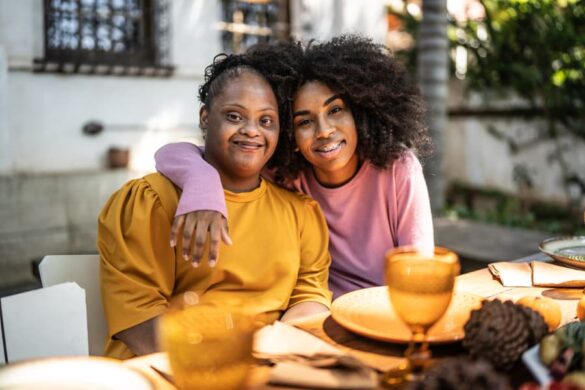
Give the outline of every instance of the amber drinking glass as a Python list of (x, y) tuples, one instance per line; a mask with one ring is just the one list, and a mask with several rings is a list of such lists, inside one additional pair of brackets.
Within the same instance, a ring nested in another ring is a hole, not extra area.
[(167, 353), (175, 382), (178, 388), (183, 390), (200, 389), (239, 389), (244, 388), (253, 363), (252, 352), (253, 335), (255, 328), (253, 318), (230, 308), (199, 304), (177, 308), (171, 308), (162, 318), (160, 324), (160, 344)]
[(428, 331), (443, 315), (449, 306), (453, 293), (455, 278), (460, 272), (458, 257), (454, 252), (444, 248), (436, 247), (433, 253), (422, 253), (413, 248), (400, 247), (389, 251), (386, 255), (386, 279), (391, 303), (396, 314), (410, 329), (413, 336), (405, 353), (407, 364), (386, 374), (384, 382), (388, 385), (398, 384), (413, 378), (421, 372), (428, 363), (431, 355), (426, 337)]

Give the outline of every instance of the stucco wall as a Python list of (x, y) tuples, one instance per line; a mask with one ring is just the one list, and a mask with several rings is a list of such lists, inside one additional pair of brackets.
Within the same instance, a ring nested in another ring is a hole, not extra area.
[[(465, 183), (478, 188), (489, 188), (496, 189), (512, 194), (519, 194), (519, 185), (514, 179), (514, 166), (525, 167), (534, 187), (521, 195), (540, 200), (564, 204), (567, 200), (564, 190), (562, 170), (553, 157), (556, 148), (555, 143), (549, 140), (530, 142), (547, 132), (547, 124), (541, 117), (526, 118), (522, 117), (475, 116), (471, 115), (451, 117), (445, 134), (444, 172), (447, 180)], [(489, 106), (495, 110), (513, 107), (525, 107), (525, 103), (517, 98), (492, 96), (486, 100), (485, 96), (477, 93), (466, 93), (460, 81), (452, 81), (450, 87), (450, 109), (485, 109)], [(583, 176), (585, 169), (585, 141), (564, 131), (560, 143), (569, 170)], [(514, 153), (505, 140), (494, 135), (490, 128), (521, 145), (528, 144), (529, 146), (520, 148)], [(585, 199), (581, 199), (582, 207), (585, 207)]]

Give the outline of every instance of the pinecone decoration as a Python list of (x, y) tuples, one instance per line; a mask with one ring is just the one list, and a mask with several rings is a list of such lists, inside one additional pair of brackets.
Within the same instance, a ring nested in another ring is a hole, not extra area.
[(497, 300), (490, 301), (485, 300), (480, 309), (472, 311), (470, 318), (464, 327), (465, 333), (463, 344), (473, 358), (482, 358), (489, 361), (497, 368), (503, 370), (510, 370), (518, 360), (523, 352), (533, 345), (539, 342), (546, 334), (548, 329), (543, 317), (538, 313), (528, 308), (509, 301), (504, 302)]
[(472, 361), (470, 358), (463, 357), (447, 359), (436, 365), (426, 372), (422, 378), (410, 384), (407, 388), (409, 390), (511, 390), (511, 386), (505, 376), (495, 371), (491, 365), (485, 361)]

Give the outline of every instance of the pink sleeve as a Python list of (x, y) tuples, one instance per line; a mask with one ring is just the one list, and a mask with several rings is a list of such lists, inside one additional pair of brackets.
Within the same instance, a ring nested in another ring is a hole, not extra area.
[(399, 213), (397, 227), (397, 242), (399, 246), (414, 246), (426, 252), (432, 252), (434, 245), (434, 237), (432, 215), (428, 191), (421, 164), (415, 156), (410, 152), (402, 158), (396, 161), (393, 168), (396, 185), (396, 200)]
[(227, 210), (225, 202), (224, 193), (219, 174), (214, 167), (207, 163), (203, 158), (203, 150), (193, 144), (182, 142), (168, 144), (162, 147), (155, 153), (156, 169), (183, 190), (176, 212), (176, 216), (200, 210), (211, 210), (219, 212), (227, 219)]

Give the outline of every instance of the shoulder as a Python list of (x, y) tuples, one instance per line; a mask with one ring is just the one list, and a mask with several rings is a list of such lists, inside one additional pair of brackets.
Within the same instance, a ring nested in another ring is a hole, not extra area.
[(111, 196), (103, 211), (112, 207), (121, 207), (125, 209), (140, 210), (146, 210), (152, 207), (161, 206), (165, 211), (172, 218), (176, 209), (179, 197), (178, 191), (172, 182), (159, 173), (153, 173), (138, 179), (131, 180), (125, 184)]
[(407, 150), (399, 157), (393, 162), (392, 166), (394, 171), (398, 173), (401, 172), (409, 173), (422, 171), (422, 166), (419, 160), (415, 154), (411, 150)]
[(271, 196), (278, 197), (283, 201), (295, 205), (302, 206), (306, 204), (316, 203), (316, 201), (309, 196), (305, 194), (301, 193), (285, 188), (279, 186), (271, 182), (267, 182), (267, 189)]

